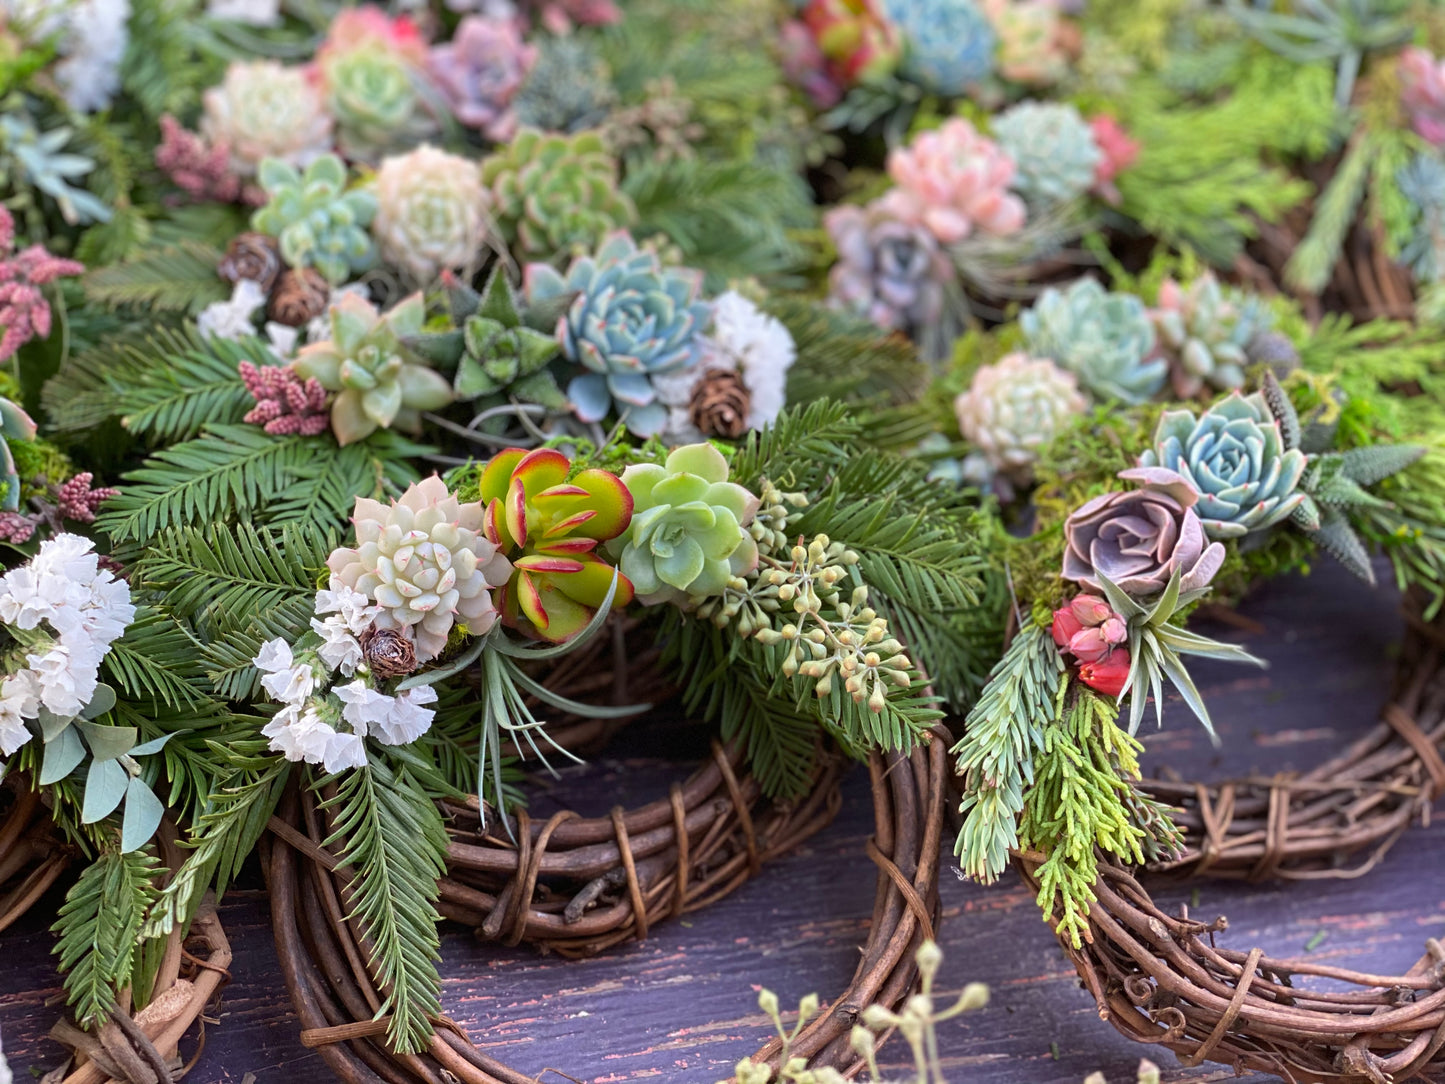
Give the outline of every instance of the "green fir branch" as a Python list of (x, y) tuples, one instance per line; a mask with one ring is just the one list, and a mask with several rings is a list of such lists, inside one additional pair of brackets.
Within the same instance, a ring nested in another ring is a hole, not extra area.
[(54, 949), (65, 977), (67, 999), (82, 1027), (96, 1027), (108, 1018), (120, 989), (130, 984), (143, 918), (156, 896), (154, 881), (159, 866), (155, 857), (139, 851), (121, 854), (105, 850), (86, 868), (68, 892), (52, 929), (60, 937)]
[(196, 314), (207, 305), (228, 298), (231, 289), (217, 274), (216, 269), (222, 255), (221, 250), (190, 241), (146, 253), (128, 262), (99, 268), (86, 275), (84, 283), (88, 299), (97, 304), (107, 306), (143, 306), (157, 312)]

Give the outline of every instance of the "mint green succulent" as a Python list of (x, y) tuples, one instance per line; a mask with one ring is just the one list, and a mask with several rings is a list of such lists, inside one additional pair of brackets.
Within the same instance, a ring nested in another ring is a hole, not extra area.
[(375, 195), (363, 189), (347, 190), (347, 169), (341, 159), (332, 153), (317, 158), (302, 172), (284, 161), (266, 157), (259, 166), (258, 181), (270, 199), (251, 218), (253, 229), (277, 238), (283, 259), (292, 267), (313, 267), (335, 286), (375, 264), (377, 250), (367, 229), (376, 213)]
[(1300, 484), (1307, 465), (1306, 455), (1297, 448), (1286, 449), (1282, 431), (1262, 393), (1244, 396), (1235, 391), (1197, 417), (1188, 409), (1164, 412), (1155, 433), (1155, 448), (1145, 451), (1140, 460), (1141, 467), (1166, 470), (1182, 478), (1200, 494), (1195, 509), (1209, 538), (1216, 540), (1237, 538), (1272, 527), (1290, 517), (1306, 499)]
[(1160, 291), (1159, 304), (1152, 313), (1159, 345), (1170, 361), (1170, 378), (1175, 395), (1187, 399), (1198, 395), (1207, 387), (1224, 392), (1244, 387), (1251, 343), (1272, 325), (1272, 317), (1257, 298), (1221, 286), (1213, 272), (1207, 272), (1185, 288), (1167, 279)]
[(1156, 334), (1142, 300), (1131, 294), (1107, 292), (1095, 279), (1078, 279), (1065, 290), (1046, 288), (1032, 307), (1021, 314), (1019, 321), (1032, 356), (1049, 358), (1078, 376), (1082, 384), (1096, 396), (1135, 406), (1151, 400), (1163, 387), (1168, 369), (1166, 360), (1155, 357)]
[(36, 423), (19, 405), (7, 398), (0, 397), (0, 476), (3, 480), (3, 493), (0, 497), (0, 510), (15, 511), (19, 508), (22, 486), (9, 441), (33, 441), (37, 433)]
[(1023, 101), (1000, 114), (992, 122), (992, 133), (996, 141), (1015, 163), (1016, 172), (1011, 185), (1031, 206), (1043, 208), (1063, 203), (1083, 195), (1094, 184), (1096, 170), (1102, 159), (1102, 153), (1090, 127), (1074, 106), (1062, 103)]
[(559, 412), (566, 411), (568, 403), (549, 368), (549, 364), (561, 352), (556, 337), (523, 324), (516, 294), (504, 270), (499, 267), (494, 273), (476, 311), (466, 318), (463, 328), (464, 349), (457, 366), (455, 389), (459, 399), (468, 400), (483, 396), (507, 396), (520, 402), (535, 403)]
[(633, 514), (628, 530), (610, 545), (621, 569), (643, 602), (680, 601), (720, 595), (731, 578), (755, 568), (758, 557), (757, 547), (747, 528), (759, 506), (759, 499), (740, 485), (728, 481), (729, 467), (723, 455), (712, 444), (700, 443), (676, 448), (662, 464), (633, 464), (625, 469), (621, 480), (633, 497)]

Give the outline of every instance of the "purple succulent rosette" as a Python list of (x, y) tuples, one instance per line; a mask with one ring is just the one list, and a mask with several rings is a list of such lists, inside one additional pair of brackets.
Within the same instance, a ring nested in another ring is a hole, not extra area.
[(525, 271), (525, 292), (530, 303), (537, 304), (573, 296), (565, 313), (559, 318), (556, 333), (565, 356), (587, 370), (569, 383), (566, 393), (575, 414), (584, 422), (599, 422), (613, 409), (631, 433), (645, 438), (661, 432), (669, 417), (668, 407), (658, 401), (651, 377), (680, 370), (696, 361), (699, 334), (710, 318), (710, 305), (698, 299), (702, 275), (689, 269), (664, 268), (655, 252), (642, 248), (623, 230), (607, 237), (595, 255), (576, 258), (564, 276), (547, 264), (531, 264)]
[(1199, 494), (1174, 472), (1161, 468), (1142, 467), (1120, 472), (1119, 478), (1142, 483), (1139, 489), (1108, 493), (1092, 499), (1069, 516), (1065, 525), (1066, 544), (1062, 576), (1098, 592), (1104, 589), (1100, 575), (1132, 597), (1147, 597), (1163, 591), (1176, 571), (1180, 573), (1180, 591), (1189, 592), (1208, 586), (1226, 558), (1223, 544), (1207, 540), (1201, 519), (1194, 510)]

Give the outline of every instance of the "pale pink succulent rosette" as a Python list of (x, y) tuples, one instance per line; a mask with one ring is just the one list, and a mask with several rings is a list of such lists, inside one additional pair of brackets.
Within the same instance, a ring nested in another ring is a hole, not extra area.
[(1139, 489), (1104, 494), (1091, 500), (1070, 515), (1065, 524), (1066, 542), (1062, 578), (1102, 592), (1101, 574), (1130, 596), (1145, 597), (1162, 592), (1176, 571), (1180, 574), (1180, 590), (1186, 592), (1207, 586), (1222, 565), (1226, 555), (1223, 543), (1207, 541), (1202, 522), (1194, 509), (1199, 493), (1177, 473), (1163, 468), (1140, 467), (1120, 472), (1119, 478), (1140, 483)]
[(1009, 190), (1016, 164), (998, 145), (980, 134), (966, 119), (954, 117), (935, 130), (922, 133), (909, 146), (895, 149), (888, 155), (888, 171), (896, 186), (881, 198), (880, 205), (899, 220), (924, 224), (944, 244), (956, 244), (977, 231), (997, 236), (1012, 234), (1024, 226), (1026, 211), (1022, 200)]
[(1425, 48), (1412, 46), (1402, 51), (1399, 60), (1399, 71), (1402, 103), (1407, 111), (1413, 131), (1435, 146), (1445, 146), (1445, 59), (1438, 59)]
[(1120, 203), (1121, 196), (1114, 182), (1118, 174), (1130, 167), (1136, 161), (1141, 149), (1141, 144), (1131, 138), (1115, 118), (1106, 114), (1102, 114), (1091, 119), (1089, 124), (1097, 146), (1101, 152), (1101, 157), (1095, 171), (1093, 191), (1112, 205)]
[(375, 628), (401, 630), (413, 640), (417, 662), (426, 662), (441, 654), (453, 625), (462, 620), (473, 637), (488, 633), (498, 616), (490, 591), (508, 582), (513, 567), (483, 532), (484, 507), (478, 502), (462, 504), (435, 475), (409, 487), (400, 499), (388, 506), (367, 498), (358, 498), (352, 515), (358, 546), (334, 550), (327, 565), (340, 581), (383, 606), (374, 621)]
[(517, 122), (510, 104), (537, 60), (538, 49), (524, 41), (520, 27), (515, 19), (468, 14), (459, 24), (450, 42), (433, 47), (428, 58), (432, 78), (461, 124), (479, 131), (489, 139), (498, 142), (509, 140), (516, 132)]

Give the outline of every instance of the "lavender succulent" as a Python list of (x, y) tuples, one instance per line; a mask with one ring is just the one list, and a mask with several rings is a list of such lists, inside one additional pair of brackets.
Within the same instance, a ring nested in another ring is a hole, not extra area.
[(1156, 482), (1181, 478), (1200, 495), (1195, 509), (1211, 539), (1239, 538), (1283, 522), (1306, 498), (1299, 486), (1307, 464), (1305, 454), (1297, 448), (1285, 449), (1280, 426), (1261, 393), (1243, 396), (1235, 392), (1197, 417), (1191, 410), (1165, 411), (1156, 430), (1154, 447), (1143, 453), (1139, 462)]
[(524, 41), (514, 19), (469, 14), (461, 20), (450, 42), (433, 47), (429, 55), (429, 69), (435, 83), (460, 123), (478, 130), (489, 139), (500, 142), (511, 138), (517, 126), (516, 116), (511, 107), (513, 99), (537, 59), (537, 49)]
[(882, 328), (915, 335), (938, 323), (944, 312), (946, 285), (952, 277), (952, 266), (931, 231), (921, 225), (901, 221), (876, 204), (865, 207), (842, 205), (828, 212), (823, 219), (839, 255), (829, 277), (831, 304), (866, 317)]
[(536, 303), (576, 295), (556, 328), (565, 355), (588, 371), (571, 381), (566, 392), (576, 415), (586, 422), (601, 421), (613, 407), (631, 432), (642, 437), (658, 434), (668, 421), (668, 408), (659, 401), (650, 377), (679, 370), (695, 361), (698, 335), (709, 318), (709, 306), (698, 299), (701, 280), (697, 273), (663, 266), (654, 252), (639, 248), (625, 231), (611, 235), (593, 256), (578, 257), (564, 276), (547, 264), (531, 264), (526, 270), (525, 289), (529, 302)]
[(1077, 375), (1089, 392), (1136, 406), (1149, 400), (1162, 389), (1167, 372), (1167, 362), (1154, 356), (1156, 334), (1142, 301), (1134, 295), (1108, 292), (1095, 279), (1079, 279), (1065, 290), (1049, 287), (1019, 319), (1032, 356), (1049, 358)]
[(993, 73), (997, 34), (990, 19), (974, 0), (885, 0), (887, 16), (903, 34), (906, 44), (900, 71), (904, 76), (937, 93), (956, 96)]
[(1031, 206), (1046, 207), (1076, 199), (1090, 189), (1103, 156), (1090, 126), (1071, 104), (1024, 101), (1012, 107), (994, 119), (992, 126), (994, 136), (999, 145), (1014, 161), (1016, 168), (1013, 186)]

